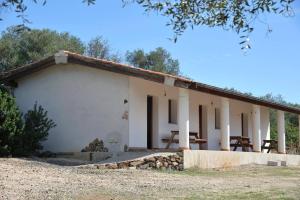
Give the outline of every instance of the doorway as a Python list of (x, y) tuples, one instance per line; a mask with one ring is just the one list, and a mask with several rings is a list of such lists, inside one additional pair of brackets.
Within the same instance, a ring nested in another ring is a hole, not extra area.
[(202, 105), (199, 105), (198, 114), (199, 112), (199, 138), (203, 139), (203, 109)]
[(248, 132), (248, 115), (246, 113), (242, 113), (241, 116), (241, 128), (242, 134), (240, 134), (244, 137), (249, 137)]
[(153, 147), (153, 97), (151, 96), (147, 96), (147, 149), (152, 149)]
[[(198, 120), (199, 128), (199, 138), (204, 139), (208, 139), (207, 130), (207, 111), (206, 106), (200, 105), (198, 107), (198, 116), (199, 122)], [(204, 143), (206, 144), (201, 144), (201, 149), (203, 150), (207, 150), (208, 148), (208, 143)]]

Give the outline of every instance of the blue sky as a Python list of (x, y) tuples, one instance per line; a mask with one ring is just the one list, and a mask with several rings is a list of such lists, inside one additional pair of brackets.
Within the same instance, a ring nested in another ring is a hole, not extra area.
[[(142, 48), (148, 51), (160, 46), (170, 51), (173, 57), (179, 59), (182, 73), (198, 81), (220, 87), (233, 87), (245, 92), (251, 92), (258, 97), (267, 93), (280, 94), (288, 101), (300, 103), (300, 1), (296, 0), (294, 4), (296, 16), (291, 18), (287, 18), (280, 16), (261, 16), (262, 21), (267, 21), (272, 28), (273, 32), (267, 36), (267, 26), (258, 22), (254, 32), (251, 37), (252, 50), (245, 55), (240, 49), (238, 36), (233, 32), (203, 27), (198, 27), (193, 30), (188, 30), (175, 44), (166, 38), (172, 37), (172, 30), (165, 26), (167, 19), (153, 13), (145, 13), (142, 8), (137, 5), (130, 5), (123, 8), (120, 0), (98, 0), (96, 5), (88, 7), (79, 0), (48, 0), (46, 7), (29, 3), (27, 14), (32, 23), (30, 28), (47, 28), (59, 31), (67, 31), (87, 42), (90, 38), (100, 35), (107, 39), (114, 50), (124, 55), (127, 50)], [(5, 18), (0, 24), (0, 31), (4, 30), (9, 26), (20, 23), (13, 13), (8, 11), (0, 14)]]

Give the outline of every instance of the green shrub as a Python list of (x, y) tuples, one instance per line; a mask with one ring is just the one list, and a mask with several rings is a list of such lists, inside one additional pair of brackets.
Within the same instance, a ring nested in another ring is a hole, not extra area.
[(42, 106), (38, 106), (35, 102), (33, 109), (28, 111), (24, 116), (24, 130), (21, 135), (18, 136), (15, 141), (15, 147), (13, 153), (13, 155), (21, 156), (25, 156), (34, 154), (43, 149), (41, 142), (47, 140), (48, 134), (50, 129), (56, 126), (52, 119), (48, 119), (47, 113)]
[(21, 113), (18, 108), (15, 101), (15, 98), (11, 96), (8, 92), (2, 89), (0, 89), (0, 110), (1, 114), (0, 131), (0, 156), (6, 156), (11, 154), (14, 145), (15, 139), (18, 135), (22, 134), (23, 129), (23, 125)]
[(6, 90), (0, 87), (0, 156), (6, 156), (10, 155), (17, 156), (26, 156), (34, 154), (38, 151), (43, 149), (41, 142), (46, 140), (48, 136), (49, 132), (51, 128), (55, 127), (55, 123), (47, 117), (47, 112), (40, 106), (38, 106), (36, 102), (33, 109), (28, 111), (24, 116), (24, 122), (20, 111), (16, 104), (15, 98)]

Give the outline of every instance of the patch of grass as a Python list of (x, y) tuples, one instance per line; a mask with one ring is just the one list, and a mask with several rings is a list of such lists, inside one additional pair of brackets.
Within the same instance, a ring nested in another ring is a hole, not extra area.
[[(147, 171), (148, 176), (152, 173), (157, 177), (161, 174), (163, 178), (169, 179), (174, 178), (174, 182), (180, 178), (186, 181), (190, 181), (191, 186), (177, 184), (169, 181), (165, 184), (169, 184), (169, 188), (177, 188), (173, 191), (164, 189), (159, 189), (153, 184), (146, 183), (136, 186), (137, 190), (123, 190), (119, 189), (109, 190), (105, 189), (101, 194), (105, 197), (112, 197), (112, 199), (132, 199), (132, 195), (137, 199), (178, 199), (199, 200), (203, 199), (214, 200), (240, 200), (253, 199), (258, 200), (262, 199), (289, 200), (298, 200), (300, 196), (299, 182), (300, 178), (300, 168), (282, 167), (252, 166), (241, 167), (228, 169), (209, 170), (191, 169), (182, 171), (166, 170), (159, 170)], [(140, 170), (125, 170), (121, 171), (109, 170), (93, 170), (90, 173), (102, 174), (113, 173), (131, 174), (145, 172)], [(280, 184), (273, 185), (273, 180), (278, 180)], [(199, 182), (199, 187), (193, 183), (194, 181)], [(204, 184), (201, 184), (201, 180), (208, 181)], [(296, 184), (289, 184), (293, 182), (294, 180)], [(232, 187), (225, 184), (230, 183)]]
[(278, 189), (259, 191), (235, 190), (231, 190), (225, 191), (212, 193), (198, 194), (194, 194), (189, 197), (185, 199), (192, 200), (206, 199), (209, 200), (211, 199), (216, 200), (244, 200), (253, 199), (257, 200), (261, 199), (284, 200), (298, 200), (299, 198), (300, 193), (297, 188), (286, 191), (285, 189), (285, 191)]
[(300, 168), (283, 167), (270, 167), (268, 168), (263, 171), (264, 175), (269, 176), (276, 176), (293, 177), (300, 177)]
[(191, 169), (187, 169), (183, 171), (163, 170), (158, 170), (159, 172), (171, 174), (194, 176), (199, 176), (218, 177), (239, 176), (253, 177), (260, 176), (273, 176), (294, 177), (300, 177), (300, 168), (294, 167), (295, 168), (289, 167), (275, 167), (259, 166), (256, 166), (252, 167), (242, 167), (238, 168), (220, 169), (195, 169), (197, 168)]
[(153, 194), (146, 192), (144, 192), (137, 194), (131, 191), (124, 192), (116, 191), (104, 191), (100, 193), (99, 191), (89, 196), (84, 196), (77, 199), (84, 200), (101, 199), (105, 200), (108, 199), (112, 199), (116, 200), (118, 199), (127, 200), (132, 199), (133, 195), (137, 199), (170, 199), (201, 200), (249, 200), (247, 199), (254, 200), (270, 200), (268, 199), (275, 200), (298, 200), (300, 195), (298, 188), (291, 188), (287, 190), (284, 190), (277, 188), (273, 189), (267, 190), (252, 190), (246, 189), (238, 190), (234, 189), (230, 190), (206, 191), (199, 190), (198, 192), (192, 192), (192, 194), (184, 190), (182, 192), (180, 196), (175, 196), (168, 193), (164, 193), (162, 190), (160, 194)]
[[(226, 177), (231, 176), (240, 175), (243, 173), (240, 171), (229, 169), (199, 169), (195, 168), (193, 169), (187, 169), (183, 171), (165, 170), (158, 170), (158, 172), (170, 174), (174, 174), (184, 176), (195, 176), (212, 177)], [(249, 175), (249, 174), (250, 173), (246, 174)]]

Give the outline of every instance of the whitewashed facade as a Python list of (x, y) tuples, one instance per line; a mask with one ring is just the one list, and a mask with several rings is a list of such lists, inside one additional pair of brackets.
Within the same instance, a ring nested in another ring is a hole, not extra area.
[[(23, 112), (31, 108), (35, 102), (43, 106), (57, 125), (51, 132), (48, 139), (45, 143), (45, 149), (57, 152), (78, 152), (91, 141), (96, 138), (103, 139), (109, 149), (115, 151), (123, 151), (125, 146), (136, 148), (147, 148), (147, 96), (153, 96), (153, 132), (152, 139), (154, 148), (163, 148), (167, 145), (160, 139), (170, 136), (170, 130), (179, 130), (178, 123), (169, 123), (168, 118), (168, 100), (174, 100), (179, 108), (179, 88), (137, 78), (79, 65), (69, 64), (59, 64), (24, 77), (18, 80), (18, 86), (14, 91), (17, 102)], [(211, 150), (221, 150), (221, 128), (216, 126), (216, 109), (221, 110), (221, 97), (187, 89), (189, 106), (189, 131), (199, 132), (199, 106), (202, 105), (202, 129), (203, 137), (209, 141), (203, 148)], [(253, 109), (251, 104), (229, 99), (229, 113), (230, 135), (242, 135), (241, 113), (247, 116), (244, 125), (246, 134), (252, 139), (252, 115)], [(269, 108), (260, 107), (261, 139), (269, 139), (270, 135)], [(179, 146), (173, 143), (172, 148), (176, 148)], [(198, 144), (191, 147), (197, 150)], [(179, 118), (179, 112), (176, 117)]]
[(180, 149), (198, 149), (199, 145), (189, 144), (189, 132), (197, 132), (202, 139), (206, 139), (207, 143), (203, 145), (201, 149), (230, 151), (230, 136), (243, 136), (248, 137), (253, 145), (253, 150), (261, 153), (261, 145), (263, 140), (270, 139), (270, 127), (269, 112), (270, 108), (278, 110), (277, 118), (278, 136), (278, 153), (285, 153), (285, 127), (284, 112), (290, 112), (300, 115), (299, 109), (228, 91), (179, 77), (137, 68), (108, 61), (88, 57), (65, 51), (61, 51), (56, 54), (35, 63), (30, 64), (0, 75), (0, 83), (11, 87), (19, 106), (23, 113), (32, 108), (35, 102), (44, 107), (48, 112), (49, 117), (54, 120), (57, 126), (51, 130), (48, 140), (44, 144), (45, 150), (56, 152), (79, 152), (90, 142), (96, 138), (102, 139), (110, 151), (119, 152), (129, 148), (134, 149), (161, 149), (166, 147), (166, 143), (161, 142), (163, 138), (170, 137), (171, 131), (175, 130), (179, 131), (179, 144), (172, 144), (171, 148)]

